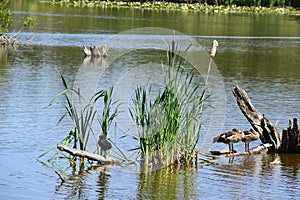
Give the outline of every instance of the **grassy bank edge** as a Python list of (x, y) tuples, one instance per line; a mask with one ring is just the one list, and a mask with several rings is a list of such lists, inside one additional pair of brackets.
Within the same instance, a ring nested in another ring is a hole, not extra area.
[(239, 14), (243, 13), (260, 14), (287, 14), (300, 15), (300, 11), (294, 8), (290, 7), (272, 7), (250, 6), (222, 5), (216, 6), (218, 5), (211, 5), (199, 3), (191, 3), (193, 4), (185, 3), (177, 3), (156, 1), (154, 2), (134, 2), (112, 1), (97, 1), (73, 0), (48, 0), (54, 4), (59, 4), (63, 6), (84, 7), (109, 8), (127, 8), (138, 9), (151, 10), (174, 11), (183, 11), (187, 12), (190, 11), (194, 12), (211, 13), (234, 13)]

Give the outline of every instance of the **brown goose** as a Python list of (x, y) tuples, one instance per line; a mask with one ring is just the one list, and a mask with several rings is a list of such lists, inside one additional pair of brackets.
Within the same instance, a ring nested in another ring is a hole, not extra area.
[(243, 136), (242, 140), (245, 144), (245, 151), (251, 154), (249, 147), (250, 142), (257, 140), (259, 137), (259, 133), (257, 132), (252, 128), (249, 130), (243, 131)]
[(242, 140), (243, 134), (243, 132), (241, 132), (236, 128), (235, 128), (231, 130), (233, 131), (229, 131), (221, 134), (213, 139), (213, 143), (217, 142), (221, 142), (229, 145), (229, 149), (230, 153), (234, 155), (234, 149), (233, 144), (238, 142)]
[(104, 152), (104, 156), (106, 159), (106, 152), (112, 148), (112, 147), (111, 143), (107, 140), (105, 136), (101, 135), (99, 137), (98, 143), (101, 149), (100, 155), (102, 155)]

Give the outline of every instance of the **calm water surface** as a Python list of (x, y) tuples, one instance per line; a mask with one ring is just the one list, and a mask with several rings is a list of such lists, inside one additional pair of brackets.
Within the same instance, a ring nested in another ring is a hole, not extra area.
[[(199, 147), (206, 151), (224, 148), (224, 145), (213, 145), (204, 141), (210, 141), (213, 136), (234, 127), (245, 129), (250, 128), (247, 121), (238, 108), (230, 89), (237, 84), (247, 91), (257, 109), (263, 113), (274, 123), (278, 120), (278, 126), (280, 130), (286, 127), (290, 118), (296, 117), (300, 118), (300, 95), (299, 91), (300, 81), (300, 18), (295, 16), (269, 15), (219, 15), (188, 12), (172, 12), (123, 9), (67, 8), (54, 6), (36, 1), (17, 1), (12, 1), (14, 23), (10, 32), (17, 32), (21, 28), (24, 17), (31, 16), (36, 18), (36, 25), (20, 31), (18, 39), (22, 46), (14, 50), (0, 50), (0, 145), (0, 195), (1, 199), (221, 199), (268, 199), (275, 198), (296, 199), (300, 196), (299, 172), (300, 154), (265, 154), (250, 156), (241, 156), (233, 159), (225, 158), (217, 159), (224, 164), (213, 166), (200, 166), (190, 169), (177, 169), (173, 167), (148, 173), (139, 173), (139, 166), (117, 166), (109, 168), (90, 169), (70, 166), (66, 163), (58, 164), (47, 162), (47, 157), (37, 161), (39, 155), (65, 137), (72, 125), (67, 119), (57, 126), (56, 123), (64, 112), (64, 99), (59, 99), (51, 108), (44, 108), (58, 92), (62, 91), (63, 87), (55, 68), (63, 74), (70, 85), (82, 83), (88, 85), (97, 79), (96, 89), (116, 84), (117, 98), (124, 99), (124, 87), (127, 91), (132, 83), (149, 79), (149, 73), (154, 83), (160, 81), (160, 71), (157, 67), (163, 51), (153, 49), (161, 44), (157, 44), (157, 37), (171, 37), (147, 35), (128, 35), (121, 39), (115, 36), (119, 33), (137, 28), (154, 27), (175, 30), (189, 36), (201, 45), (200, 51), (209, 51), (213, 39), (217, 39), (219, 43), (218, 53), (214, 60), (216, 73), (212, 75), (211, 82), (217, 80), (224, 84), (224, 95), (213, 94), (222, 107), (219, 112), (212, 112), (208, 109), (203, 119), (205, 126)], [(82, 45), (95, 45), (100, 47), (104, 42), (110, 42), (110, 57), (126, 49), (125, 53), (106, 62), (84, 60)], [(122, 149), (126, 150), (136, 147), (136, 142), (128, 137), (116, 140)], [(118, 129), (118, 136), (135, 132), (124, 128), (129, 126), (130, 120), (119, 121), (124, 127)], [(67, 180), (62, 186), (59, 177), (55, 174), (55, 170), (60, 171)], [(269, 164), (276, 158), (282, 160), (280, 165)], [(243, 144), (236, 144), (237, 150), (243, 150)], [(149, 49), (133, 49), (138, 45)], [(212, 134), (213, 127), (217, 127), (217, 132)], [(146, 44), (136, 44), (136, 41), (142, 41)], [(217, 118), (220, 123), (212, 124)], [(257, 140), (252, 146), (259, 145)], [(93, 142), (89, 148), (94, 149)]]

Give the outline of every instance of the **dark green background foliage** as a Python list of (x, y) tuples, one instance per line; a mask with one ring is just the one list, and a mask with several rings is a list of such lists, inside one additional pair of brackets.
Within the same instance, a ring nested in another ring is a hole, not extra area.
[(10, 12), (9, 1), (10, 0), (1, 0), (0, 3), (0, 19), (1, 23), (0, 28), (0, 35), (1, 35), (8, 30), (9, 25), (12, 23), (12, 16)]
[[(162, 1), (168, 2), (183, 3), (205, 3), (211, 5), (228, 5), (247, 6), (263, 6), (267, 7), (280, 6), (285, 6), (300, 7), (300, 1), (298, 0), (159, 0)], [(116, 1), (139, 2), (144, 2), (148, 1), (150, 2), (155, 0), (115, 0)], [(50, 0), (50, 1), (54, 2), (58, 2), (61, 0)], [(94, 2), (94, 0), (85, 0), (89, 2)], [(77, 0), (78, 2), (82, 0)], [(110, 0), (113, 1), (115, 1), (114, 0)]]

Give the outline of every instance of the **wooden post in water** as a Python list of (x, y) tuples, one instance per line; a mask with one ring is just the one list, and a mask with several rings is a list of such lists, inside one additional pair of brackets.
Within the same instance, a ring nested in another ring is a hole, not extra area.
[(297, 118), (294, 118), (293, 121), (293, 125), (291, 120), (289, 120), (289, 127), (288, 125), (287, 129), (283, 129), (283, 131), (281, 145), (280, 151), (282, 152), (295, 153), (300, 153), (300, 130), (298, 126), (298, 122)]

